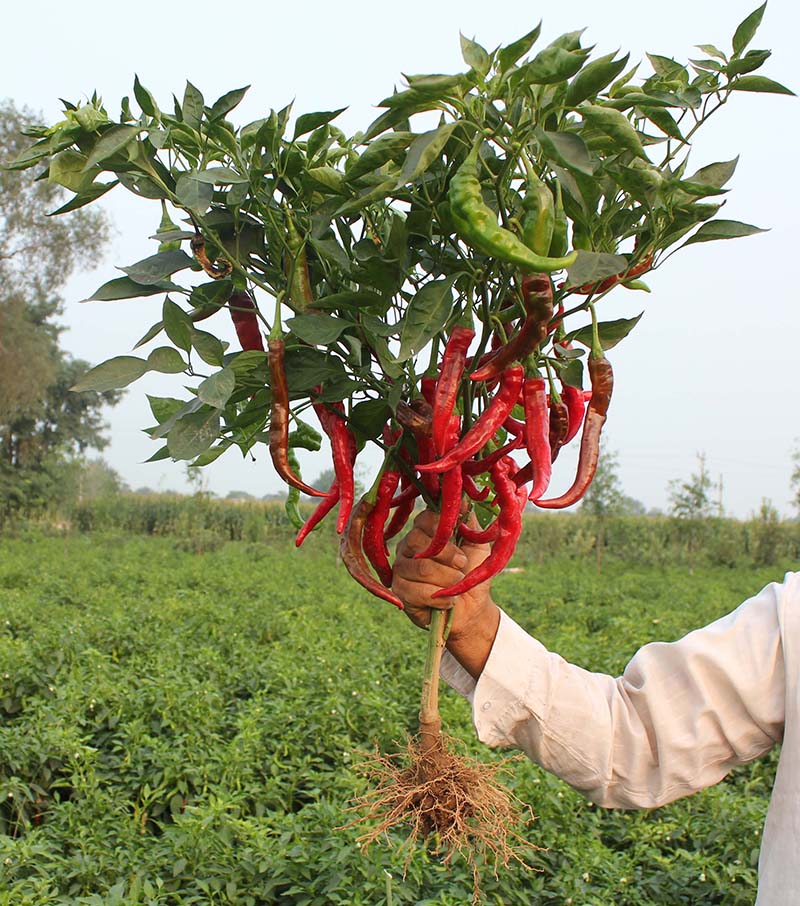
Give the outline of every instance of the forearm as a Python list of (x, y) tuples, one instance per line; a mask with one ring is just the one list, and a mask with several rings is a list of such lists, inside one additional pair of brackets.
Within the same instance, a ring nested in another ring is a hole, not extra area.
[(619, 679), (581, 669), (549, 651), (503, 615), (492, 648), (475, 683), (476, 647), (457, 666), (452, 659), (442, 665), (445, 679), (472, 702), (475, 725), (480, 739), (491, 746), (514, 746), (600, 804), (615, 807), (655, 807), (718, 781), (734, 765), (751, 759), (768, 750), (781, 735), (783, 694), (781, 656), (773, 602), (768, 594), (732, 615), (673, 644), (657, 643), (643, 647)]

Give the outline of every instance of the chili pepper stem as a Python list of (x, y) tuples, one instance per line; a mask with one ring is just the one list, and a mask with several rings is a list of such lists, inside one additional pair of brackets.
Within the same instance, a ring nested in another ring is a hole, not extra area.
[(431, 615), (421, 700), (421, 706), (419, 714), (420, 730), (419, 734), (422, 754), (427, 753), (441, 746), (441, 719), (439, 711), (439, 681), (441, 660), (445, 644), (445, 632), (448, 620), (446, 610), (433, 609)]

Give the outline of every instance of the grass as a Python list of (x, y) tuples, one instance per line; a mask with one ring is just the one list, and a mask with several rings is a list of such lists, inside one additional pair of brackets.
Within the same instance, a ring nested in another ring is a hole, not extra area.
[[(362, 854), (345, 808), (365, 786), (353, 764), (375, 744), (388, 753), (415, 728), (425, 639), (402, 615), (363, 594), (336, 563), (330, 537), (312, 538), (299, 553), (279, 539), (269, 543), (230, 542), (202, 554), (170, 537), (135, 537), (112, 532), (55, 537), (34, 532), (0, 542), (0, 905), (232, 903), (238, 906), (387, 903), (389, 887), (393, 904), (464, 904), (472, 897), (470, 866), (457, 860), (449, 867), (419, 847), (403, 879), (402, 836), (391, 834)], [(535, 874), (516, 868), (484, 882), (485, 902), (510, 906), (711, 903), (740, 906), (754, 901), (758, 847), (776, 762), (776, 754), (735, 771), (719, 786), (660, 810), (618, 813), (593, 807), (567, 786), (527, 761), (516, 762), (508, 782), (515, 795), (533, 806), (539, 820), (523, 831)], [(533, 543), (522, 547), (513, 563), (526, 571), (499, 577), (495, 595), (516, 620), (565, 657), (590, 669), (618, 673), (641, 643), (671, 639), (728, 611), (793, 565), (705, 567), (690, 577), (684, 565), (628, 565), (610, 558), (598, 576), (590, 558), (540, 556)], [(448, 691), (441, 702), (445, 728), (484, 760), (498, 761), (505, 753), (487, 751), (475, 739), (467, 703)]]

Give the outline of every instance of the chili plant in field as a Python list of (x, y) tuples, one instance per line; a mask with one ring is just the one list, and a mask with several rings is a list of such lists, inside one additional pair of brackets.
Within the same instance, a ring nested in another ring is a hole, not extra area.
[[(154, 295), (162, 300), (160, 316), (133, 348), (150, 352), (118, 356), (91, 369), (75, 390), (107, 390), (126, 386), (149, 371), (185, 374), (193, 383), (188, 399), (152, 398), (152, 437), (162, 442), (152, 461), (170, 457), (206, 467), (231, 448), (257, 456), (263, 445), (288, 489), (287, 513), (298, 521), (298, 544), (334, 509), (346, 568), (370, 592), (398, 607), (387, 541), (403, 529), (419, 498), (442, 514), (428, 557), (463, 538), (492, 545), (486, 561), (439, 595), (453, 599), (505, 567), (519, 538), (524, 505), (561, 509), (579, 501), (592, 480), (614, 383), (607, 352), (628, 335), (639, 319), (603, 320), (601, 309), (608, 293), (648, 290), (642, 278), (685, 245), (757, 234), (758, 227), (718, 217), (737, 159), (689, 167), (693, 135), (738, 92), (793, 93), (757, 72), (770, 51), (749, 49), (764, 11), (763, 5), (737, 26), (729, 53), (705, 43), (689, 64), (650, 54), (645, 67), (617, 54), (592, 57), (579, 32), (565, 33), (539, 50), (540, 27), (491, 52), (462, 36), (464, 72), (406, 76), (406, 87), (380, 101), (381, 114), (361, 132), (347, 136), (333, 124), (341, 110), (294, 115), (290, 105), (240, 127), (229, 119), (247, 89), (232, 90), (209, 105), (192, 83), (167, 111), (138, 80), (114, 120), (96, 95), (84, 105), (65, 104), (63, 121), (33, 130), (34, 143), (11, 167), (43, 167), (41, 176), (75, 192), (61, 213), (92, 203), (118, 185), (153, 202), (156, 251), (96, 290), (97, 302)], [(455, 777), (441, 741), (436, 694), (446, 620), (438, 612), (432, 620), (418, 742), (407, 797), (395, 812), (423, 836), (433, 831), (456, 850), (487, 810), (486, 790), (471, 775), (452, 782), (472, 787), (463, 801), (438, 779)], [(331, 487), (315, 488), (302, 481), (293, 449), (321, 449), (320, 427), (330, 441), (335, 477)], [(577, 475), (566, 493), (547, 497), (552, 460), (580, 433)], [(353, 471), (358, 455), (371, 443), (382, 451), (383, 466), (368, 493), (356, 501)], [(214, 317), (232, 317), (241, 348), (227, 347), (213, 332)], [(301, 492), (319, 499), (317, 508), (304, 525), (295, 505)]]

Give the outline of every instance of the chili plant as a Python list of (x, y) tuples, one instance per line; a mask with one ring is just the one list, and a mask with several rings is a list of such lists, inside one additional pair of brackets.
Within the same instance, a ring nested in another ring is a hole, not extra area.
[[(209, 104), (191, 83), (169, 111), (137, 80), (114, 119), (96, 94), (84, 104), (66, 103), (62, 121), (32, 130), (33, 143), (12, 168), (42, 167), (41, 176), (75, 192), (60, 214), (94, 202), (118, 186), (153, 202), (156, 251), (95, 291), (97, 302), (150, 296), (161, 300), (160, 313), (133, 348), (150, 352), (117, 356), (93, 368), (74, 390), (108, 390), (126, 386), (148, 372), (184, 373), (193, 384), (187, 399), (152, 398), (153, 437), (162, 444), (150, 460), (171, 458), (206, 467), (233, 448), (256, 456), (266, 446), (278, 474), (290, 486), (288, 508), (296, 520), (298, 490), (321, 498), (297, 542), (335, 509), (343, 562), (356, 580), (375, 595), (403, 608), (391, 589), (392, 569), (386, 541), (404, 528), (418, 498), (442, 513), (434, 551), (455, 537), (480, 538), (494, 545), (485, 562), (440, 595), (455, 597), (504, 568), (517, 544), (523, 506), (564, 507), (578, 502), (592, 481), (614, 382), (607, 352), (629, 335), (639, 319), (602, 319), (608, 293), (648, 290), (641, 279), (686, 245), (757, 234), (759, 227), (718, 217), (737, 158), (689, 168), (691, 142), (698, 130), (738, 92), (793, 93), (757, 72), (770, 51), (748, 49), (765, 10), (763, 5), (737, 26), (728, 54), (707, 43), (689, 64), (649, 53), (649, 71), (615, 53), (592, 58), (578, 31), (562, 35), (537, 51), (541, 27), (491, 52), (462, 36), (463, 72), (406, 76), (406, 86), (380, 101), (381, 114), (361, 132), (348, 136), (334, 125), (341, 109), (294, 116), (290, 105), (238, 127), (229, 119), (247, 90), (233, 90)], [(432, 795), (410, 795), (414, 833), (436, 832), (454, 851), (470, 837), (490, 847), (497, 832), (466, 831), (434, 781), (447, 770), (435, 697), (445, 620), (432, 622), (418, 749), (424, 768), (411, 777)], [(336, 481), (330, 488), (312, 488), (300, 476), (293, 447), (320, 448), (318, 424), (330, 440)], [(552, 458), (580, 432), (580, 455), (574, 483), (562, 496), (546, 497)], [(380, 449), (384, 465), (364, 498), (354, 501), (353, 469), (357, 458), (370, 443)], [(225, 345), (209, 327), (226, 313), (233, 319), (241, 349)], [(479, 818), (482, 791), (474, 787), (465, 816)], [(477, 511), (481, 530), (463, 525), (469, 510)]]

